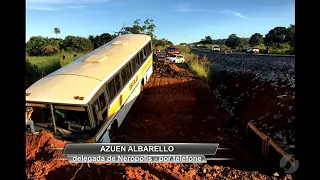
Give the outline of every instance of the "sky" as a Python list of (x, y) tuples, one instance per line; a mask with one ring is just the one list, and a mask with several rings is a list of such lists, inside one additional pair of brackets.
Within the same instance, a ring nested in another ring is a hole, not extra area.
[(147, 18), (152, 19), (156, 26), (155, 31), (156, 38), (165, 38), (171, 41), (175, 44), (196, 42), (202, 39), (206, 36), (210, 36), (214, 39), (219, 39), (226, 38), (233, 33), (240, 37), (249, 37), (255, 33), (267, 34), (273, 28), (277, 26), (282, 26), (287, 27), (291, 24), (295, 24), (295, 4), (294, 0), (26, 0), (26, 42), (33, 36), (56, 37), (53, 30), (57, 26), (61, 32), (57, 37), (62, 38), (68, 35), (87, 37), (90, 35), (99, 35), (103, 33), (113, 34), (115, 32), (120, 30), (123, 25), (131, 26), (134, 20), (139, 19), (143, 22)]

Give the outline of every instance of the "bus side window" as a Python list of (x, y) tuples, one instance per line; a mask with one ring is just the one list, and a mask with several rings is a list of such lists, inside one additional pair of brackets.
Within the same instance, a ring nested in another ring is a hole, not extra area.
[(109, 100), (112, 101), (116, 94), (115, 83), (114, 84), (114, 79), (113, 79), (107, 84), (107, 88), (109, 95), (108, 93), (109, 97)]
[(135, 64), (137, 65), (137, 70), (140, 66), (139, 57), (139, 52), (134, 59)]
[(148, 50), (148, 56), (151, 54), (152, 50), (151, 42), (149, 42), (147, 46)]
[(131, 62), (129, 62), (126, 66), (127, 70), (128, 78), (129, 80), (132, 76), (133, 75), (131, 67)]
[[(101, 95), (100, 96), (95, 102), (95, 104), (94, 102), (92, 109), (93, 107), (93, 113), (95, 120), (95, 121), (99, 126), (100, 124), (103, 120), (103, 118), (101, 114), (101, 109), (103, 109), (100, 105), (100, 103), (99, 103)], [(103, 92), (102, 96), (104, 94)]]
[(99, 105), (98, 100), (96, 100), (93, 105), (92, 108), (95, 121), (97, 124), (100, 124), (100, 122), (98, 118), (99, 109)]
[(149, 56), (149, 52), (148, 43), (145, 47), (145, 54), (147, 58)]
[(143, 56), (143, 50), (141, 50), (139, 54), (140, 56), (140, 65), (142, 65), (144, 61), (143, 58), (144, 54)]
[(138, 70), (139, 65), (137, 61), (137, 56), (135, 56), (132, 60), (132, 69), (134, 73)]
[(122, 86), (119, 72), (115, 77), (114, 80), (115, 78), (116, 91), (117, 93), (121, 90)]
[(147, 56), (147, 52), (146, 45), (143, 49), (143, 54), (144, 52), (143, 57), (143, 62), (146, 60)]
[(98, 101), (99, 99), (100, 108), (99, 106), (100, 110), (101, 111), (105, 108), (107, 103), (106, 104), (106, 100), (104, 92), (99, 96)]
[(127, 82), (128, 78), (126, 67), (126, 66), (121, 70), (121, 76), (123, 84), (124, 86)]

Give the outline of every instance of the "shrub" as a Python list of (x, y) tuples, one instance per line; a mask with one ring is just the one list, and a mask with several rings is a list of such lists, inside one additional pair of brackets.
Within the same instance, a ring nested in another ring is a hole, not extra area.
[(28, 59), (26, 58), (26, 75), (25, 84), (27, 89), (31, 84), (32, 84), (38, 80), (41, 74), (39, 69), (38, 66), (35, 65), (30, 63)]

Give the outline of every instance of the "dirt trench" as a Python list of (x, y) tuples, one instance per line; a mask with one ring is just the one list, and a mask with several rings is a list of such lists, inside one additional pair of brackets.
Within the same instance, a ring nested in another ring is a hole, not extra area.
[[(252, 156), (242, 145), (237, 142), (233, 142), (233, 137), (228, 134), (228, 123), (231, 117), (224, 109), (217, 108), (215, 100), (208, 84), (204, 81), (191, 74), (185, 65), (175, 65), (164, 62), (154, 61), (154, 73), (146, 85), (142, 94), (135, 103), (117, 133), (117, 142), (212, 142), (216, 142), (220, 143), (220, 147), (232, 148), (228, 151), (218, 151), (217, 156), (230, 157), (237, 158), (233, 161), (213, 161), (206, 164), (178, 164), (172, 163), (150, 164), (95, 164), (87, 165), (71, 164), (66, 161), (51, 160), (49, 157), (57, 157), (60, 155), (56, 152), (50, 152), (49, 147), (62, 148), (66, 142), (54, 139), (51, 133), (45, 131), (36, 136), (26, 135), (26, 171), (27, 179), (59, 179), (61, 180), (74, 178), (75, 179), (242, 179), (276, 179), (277, 177), (270, 175), (268, 176), (263, 174), (263, 167), (260, 166), (259, 161)], [(282, 179), (291, 179), (291, 176), (286, 176)]]

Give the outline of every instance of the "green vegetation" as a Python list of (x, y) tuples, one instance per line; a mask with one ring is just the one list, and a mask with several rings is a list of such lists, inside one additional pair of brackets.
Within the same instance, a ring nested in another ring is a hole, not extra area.
[(39, 78), (40, 76), (41, 78), (41, 73), (39, 69), (38, 70), (38, 66), (35, 65), (30, 63), (30, 61), (26, 59), (26, 75), (25, 84), (26, 88), (31, 84), (38, 80)]
[[(44, 75), (46, 75), (60, 68), (61, 67), (66, 65), (73, 61), (74, 55), (76, 53), (69, 53), (65, 54), (56, 55), (48, 56), (31, 56), (27, 57), (27, 58), (31, 64), (36, 65), (42, 72), (43, 70)], [(78, 57), (79, 58), (84, 55), (84, 53), (81, 53), (77, 54)], [(62, 58), (63, 55), (65, 55), (65, 59)]]
[(186, 61), (185, 61), (188, 65), (192, 72), (193, 72), (198, 76), (202, 78), (208, 82), (211, 74), (211, 69), (212, 65), (206, 56), (205, 56), (202, 58), (201, 59), (198, 55), (191, 53), (184, 52), (180, 54), (183, 54)]
[(46, 75), (52, 72), (61, 67), (60, 64), (60, 60), (58, 55), (54, 56), (50, 56), (32, 57), (28, 57), (29, 62), (34, 65), (37, 66), (39, 71), (40, 71), (41, 75), (45, 76)]
[[(73, 61), (73, 55), (75, 54), (67, 53), (69, 54), (64, 54), (66, 58), (64, 60), (62, 57), (62, 53), (61, 55), (43, 56), (30, 56), (26, 58), (26, 66), (27, 70), (26, 75), (26, 81), (27, 87), (39, 79), (55, 71), (61, 67), (64, 66)], [(83, 53), (76, 54), (79, 58), (85, 54)]]
[[(73, 55), (76, 54), (80, 57), (89, 52), (101, 46), (110, 41), (119, 35), (130, 34), (148, 34), (152, 39), (153, 48), (162, 50), (169, 45), (173, 45), (173, 43), (165, 38), (157, 39), (154, 33), (156, 27), (152, 20), (147, 18), (142, 24), (140, 19), (135, 20), (131, 26), (123, 26), (119, 31), (112, 34), (104, 33), (95, 36), (93, 35), (86, 37), (73, 36), (69, 35), (63, 39), (57, 37), (61, 30), (57, 27), (53, 28), (53, 32), (56, 36), (55, 38), (51, 38), (39, 36), (33, 36), (26, 44), (26, 57), (27, 75), (26, 80), (27, 86), (44, 76), (51, 73), (59, 68), (68, 64), (73, 61)], [(222, 51), (223, 50), (245, 51), (248, 47), (253, 46), (259, 48), (263, 53), (268, 45), (271, 54), (295, 54), (295, 25), (291, 25), (290, 27), (275, 27), (264, 36), (258, 33), (253, 34), (250, 38), (239, 38), (236, 34), (232, 34), (226, 39), (221, 39), (213, 40), (211, 36), (207, 36), (196, 44), (202, 44), (196, 47), (210, 51), (212, 45), (219, 45)], [(199, 60), (199, 56), (190, 53), (190, 46), (189, 48), (185, 42), (177, 46), (180, 48), (181, 53), (185, 55), (186, 61), (192, 70), (199, 76), (208, 80), (210, 73), (210, 69), (209, 62), (206, 57)], [(67, 58), (62, 59), (63, 55)]]
[(234, 34), (229, 35), (227, 39), (220, 39), (214, 40), (209, 36), (205, 36), (205, 38), (194, 44), (199, 46), (196, 48), (210, 48), (214, 45), (219, 45), (222, 50), (228, 50), (233, 49), (233, 51), (246, 51), (250, 47), (258, 47), (261, 53), (265, 53), (266, 47), (269, 47), (270, 53), (275, 54), (295, 54), (295, 25), (291, 25), (288, 28), (284, 27), (276, 27), (272, 29), (264, 36), (259, 33), (255, 33), (249, 38), (241, 38)]
[(175, 46), (179, 48), (181, 53), (189, 53), (191, 49), (189, 49), (191, 48), (186, 46), (180, 45)]
[[(101, 46), (110, 41), (119, 35), (130, 34), (145, 34), (149, 35), (152, 39), (153, 48), (163, 49), (169, 45), (173, 45), (173, 43), (166, 39), (157, 39), (154, 33), (156, 27), (152, 20), (147, 18), (141, 25), (141, 18), (134, 21), (132, 26), (124, 26), (117, 32), (112, 35), (108, 33), (103, 33), (100, 35), (91, 35), (87, 38), (85, 37), (73, 36), (69, 35), (63, 39), (57, 37), (59, 33), (60, 35), (61, 31), (58, 27), (53, 28), (53, 32), (56, 36), (55, 38), (51, 38), (39, 36), (33, 36), (26, 44), (26, 65), (28, 70), (27, 75), (26, 83), (27, 87), (42, 77), (53, 72), (61, 67), (66, 65), (73, 61), (73, 55), (77, 54), (78, 58), (91, 51)], [(65, 55), (65, 59), (61, 58)]]
[[(271, 54), (278, 54), (285, 55), (289, 54), (290, 50), (290, 46), (289, 43), (285, 43), (281, 44), (277, 44), (279, 45), (269, 47), (269, 50)], [(259, 44), (261, 45), (254, 46), (252, 47), (258, 48), (261, 53), (265, 52), (266, 46), (263, 44)]]

